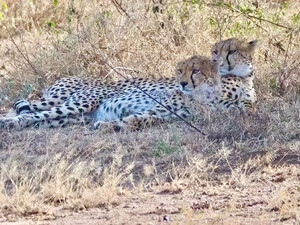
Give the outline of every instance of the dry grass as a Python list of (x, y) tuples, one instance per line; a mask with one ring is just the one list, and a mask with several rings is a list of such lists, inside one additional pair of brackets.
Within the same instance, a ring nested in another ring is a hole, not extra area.
[[(56, 1), (21, 1), (6, 0), (7, 11), (2, 3), (0, 8), (3, 18), (0, 22), (1, 32), (0, 91), (0, 111), (6, 111), (17, 98), (24, 97), (34, 99), (40, 96), (40, 90), (59, 78), (66, 76), (90, 76), (107, 81), (121, 79), (112, 68), (127, 76), (145, 76), (149, 77), (172, 76), (176, 62), (195, 54), (210, 55), (211, 45), (219, 39), (220, 32), (224, 39), (232, 36), (249, 40), (258, 39), (261, 45), (255, 55), (256, 75), (256, 87), (258, 94), (258, 112), (245, 121), (235, 112), (210, 112), (206, 109), (197, 108), (193, 123), (209, 135), (205, 137), (180, 122), (166, 124), (137, 132), (109, 133), (102, 131), (89, 131), (87, 127), (72, 127), (51, 130), (29, 129), (19, 132), (0, 131), (0, 221), (13, 220), (23, 217), (45, 219), (60, 216), (61, 209), (74, 211), (94, 208), (127, 211), (122, 206), (132, 195), (140, 210), (133, 215), (142, 218), (152, 215), (172, 214), (180, 224), (197, 224), (201, 222), (211, 224), (230, 224), (234, 221), (244, 224), (249, 220), (263, 224), (286, 222), (292, 224), (299, 223), (300, 199), (299, 181), (300, 141), (300, 65), (299, 3), (295, 1), (281, 2), (258, 1), (258, 6), (249, 2), (218, 5), (215, 1), (208, 2), (196, 1), (123, 1), (120, 7), (114, 1)], [(159, 199), (167, 199), (168, 194), (181, 196), (187, 201), (173, 200), (184, 209), (154, 208), (144, 198), (159, 204)], [(109, 221), (119, 222), (111, 214)], [(265, 22), (246, 15), (261, 17)], [(124, 222), (129, 214), (123, 213)], [(144, 224), (148, 224), (144, 220), (138, 221)]]

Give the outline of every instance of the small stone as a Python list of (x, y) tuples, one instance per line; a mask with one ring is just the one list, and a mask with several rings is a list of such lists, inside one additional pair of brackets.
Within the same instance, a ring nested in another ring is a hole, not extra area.
[(171, 220), (170, 219), (169, 217), (165, 215), (163, 218), (163, 220), (167, 222)]

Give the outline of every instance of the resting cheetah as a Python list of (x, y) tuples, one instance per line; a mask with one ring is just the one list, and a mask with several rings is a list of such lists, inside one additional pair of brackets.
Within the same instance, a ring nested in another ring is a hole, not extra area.
[[(105, 125), (111, 126), (116, 130), (123, 128), (131, 128), (136, 129), (175, 117), (176, 117), (170, 110), (185, 118), (190, 114), (189, 110), (185, 103), (185, 96), (187, 96), (208, 102), (211, 106), (222, 105), (228, 107), (234, 103), (243, 109), (248, 90), (247, 83), (243, 79), (247, 79), (246, 76), (242, 78), (235, 75), (218, 76), (217, 72), (222, 66), (221, 61), (222, 56), (220, 53), (226, 49), (222, 48), (216, 55), (219, 57), (215, 63), (206, 57), (200, 56), (195, 56), (178, 63), (176, 71), (176, 78), (164, 78), (156, 80), (151, 80), (143, 78), (119, 81), (115, 83), (105, 84), (98, 80), (90, 79), (83, 79), (71, 77), (59, 80), (46, 90), (41, 100), (31, 104), (27, 101), (21, 100), (14, 104), (14, 108), (17, 114), (16, 116), (0, 118), (0, 127), (20, 129), (37, 124), (47, 127), (55, 127), (62, 126), (68, 123), (87, 123), (95, 120), (94, 127), (98, 128)], [(242, 54), (244, 49), (236, 48), (237, 53)], [(247, 64), (251, 63), (251, 58), (246, 61), (240, 61)], [(216, 49), (222, 41), (214, 45)], [(226, 43), (231, 43), (231, 39), (223, 42)], [(230, 57), (226, 56), (230, 63)], [(223, 94), (225, 89), (227, 95)], [(252, 85), (252, 80), (248, 83)], [(237, 90), (233, 90), (233, 85)]]
[[(20, 129), (37, 124), (48, 127), (55, 127), (62, 126), (68, 123), (87, 123), (91, 121), (96, 121), (93, 126), (96, 128), (107, 125), (111, 125), (117, 130), (123, 128), (138, 128), (161, 121), (164, 121), (176, 116), (167, 109), (169, 109), (181, 116), (186, 118), (190, 113), (185, 104), (184, 96), (180, 90), (180, 85), (175, 77), (171, 78), (163, 78), (156, 80), (151, 80), (146, 78), (142, 78), (120, 81), (113, 83), (105, 84), (98, 80), (69, 77), (57, 81), (45, 91), (41, 100), (31, 104), (25, 100), (20, 100), (13, 105), (17, 115), (13, 117), (5, 117), (0, 119), (0, 124), (3, 127)], [(212, 63), (208, 57), (198, 56), (186, 60), (198, 68), (196, 72), (199, 77), (205, 74), (216, 75), (210, 72)], [(202, 87), (200, 82), (197, 86)], [(149, 97), (150, 94), (153, 98)]]
[(213, 109), (224, 108), (229, 108), (232, 106), (238, 106), (242, 112), (246, 112), (246, 108), (255, 111), (254, 104), (256, 100), (255, 90), (253, 86), (253, 72), (252, 57), (257, 41), (255, 40), (247, 43), (234, 38), (220, 41), (215, 44), (212, 49), (212, 60), (215, 64), (214, 66), (219, 75), (210, 83), (206, 81), (206, 88), (202, 85), (201, 91), (197, 93), (197, 85), (202, 82), (193, 70), (194, 66), (188, 63), (188, 61), (184, 62), (179, 62), (183, 65), (177, 71), (177, 76), (180, 76), (180, 82), (183, 93), (187, 95), (191, 93), (202, 101), (205, 100), (207, 104), (211, 106)]

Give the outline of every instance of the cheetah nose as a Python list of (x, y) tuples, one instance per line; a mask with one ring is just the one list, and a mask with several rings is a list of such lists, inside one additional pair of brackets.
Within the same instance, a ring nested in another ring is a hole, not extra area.
[(189, 83), (187, 82), (180, 82), (180, 84), (184, 90), (184, 87)]

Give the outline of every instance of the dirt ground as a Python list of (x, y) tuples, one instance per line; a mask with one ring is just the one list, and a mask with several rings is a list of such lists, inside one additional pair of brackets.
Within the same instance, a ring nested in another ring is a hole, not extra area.
[(78, 225), (89, 224), (93, 225), (100, 224), (193, 224), (300, 224), (299, 218), (300, 214), (300, 191), (299, 187), (300, 173), (300, 168), (295, 166), (287, 166), (278, 168), (278, 172), (273, 171), (255, 181), (249, 186), (245, 187), (230, 185), (221, 187), (217, 185), (213, 188), (199, 187), (195, 190), (188, 189), (182, 190), (180, 189), (172, 190), (165, 188), (155, 191), (125, 194), (124, 196), (119, 196), (113, 204), (108, 206), (103, 206), (86, 210), (70, 211), (60, 208), (56, 208), (47, 215), (29, 215), (26, 220), (15, 217), (8, 217), (10, 221), (2, 221), (1, 224), (14, 225), (40, 225), (69, 224)]

